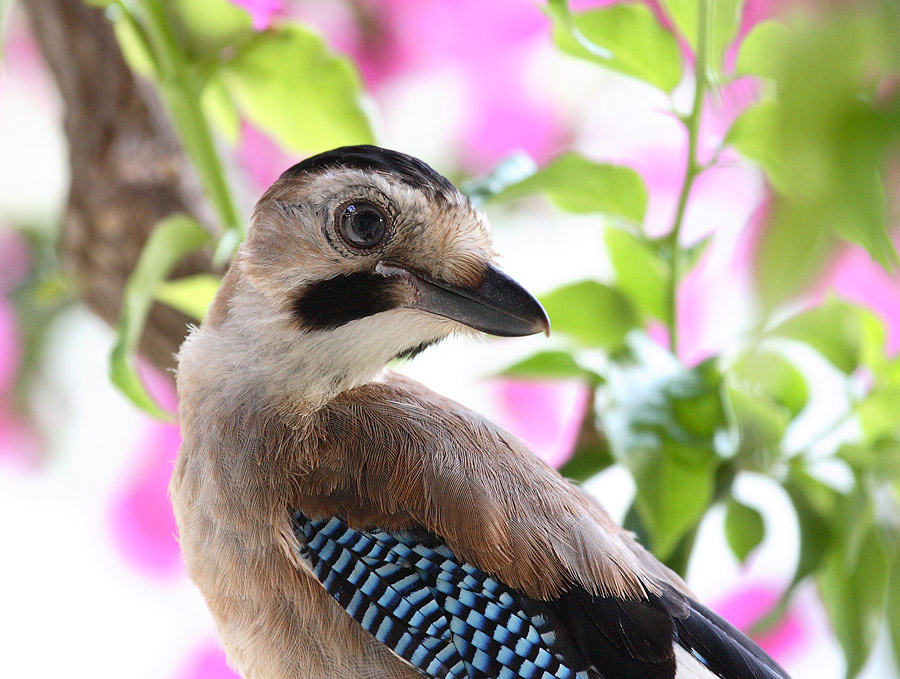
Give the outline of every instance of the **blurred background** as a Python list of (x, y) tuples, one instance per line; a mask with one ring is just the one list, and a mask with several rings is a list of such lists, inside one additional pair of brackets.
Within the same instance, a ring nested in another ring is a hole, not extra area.
[(460, 185), (489, 216), (503, 268), (541, 297), (555, 326), (552, 338), (448, 340), (398, 369), (491, 417), (528, 442), (538, 455), (587, 487), (667, 564), (683, 573), (698, 597), (753, 637), (796, 678), (897, 677), (900, 643), (900, 281), (896, 254), (900, 127), (900, 10), (894, 1), (650, 0), (643, 2), (492, 0), (96, 0), (0, 2), (0, 533), (0, 675), (28, 678), (69, 676), (202, 679), (231, 678), (203, 600), (183, 572), (166, 488), (179, 444), (171, 359), (189, 322), (198, 322), (259, 195), (286, 168), (303, 157), (341, 144), (375, 142), (421, 158)]

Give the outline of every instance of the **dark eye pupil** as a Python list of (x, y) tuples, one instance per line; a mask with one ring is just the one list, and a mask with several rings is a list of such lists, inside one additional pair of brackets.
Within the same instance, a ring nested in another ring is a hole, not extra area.
[(351, 204), (344, 210), (341, 220), (340, 226), (342, 234), (349, 243), (358, 247), (372, 247), (380, 243), (386, 232), (386, 220), (380, 210), (370, 205), (363, 205)]

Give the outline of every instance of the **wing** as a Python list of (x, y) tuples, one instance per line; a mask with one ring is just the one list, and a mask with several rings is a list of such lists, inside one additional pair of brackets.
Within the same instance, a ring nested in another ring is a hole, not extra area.
[(532, 455), (521, 442), (471, 411), (405, 378), (395, 377), (340, 395), (315, 413), (302, 438), (315, 447), (297, 458), (296, 497), (287, 506), (297, 510), (292, 529), (300, 554), (325, 589), (368, 631), (428, 677), (630, 679), (787, 679), (783, 671), (742, 634), (694, 601), (681, 580), (643, 550), (629, 534), (614, 524), (598, 505)]
[(713, 613), (673, 589), (639, 600), (593, 595), (576, 586), (547, 601), (528, 597), (460, 559), (437, 537), (424, 531), (404, 532), (353, 529), (339, 518), (313, 520), (295, 511), (293, 524), (301, 555), (326, 591), (368, 632), (427, 677), (455, 679), (683, 679), (788, 679), (782, 670), (743, 635)]

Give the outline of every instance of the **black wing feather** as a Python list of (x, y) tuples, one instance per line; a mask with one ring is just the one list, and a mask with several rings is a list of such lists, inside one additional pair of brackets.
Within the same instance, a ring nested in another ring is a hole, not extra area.
[(674, 679), (676, 668), (673, 649), (674, 627), (671, 616), (654, 600), (633, 601), (610, 596), (594, 596), (580, 588), (572, 588), (556, 598), (546, 601), (528, 599), (531, 615), (542, 614), (554, 621), (562, 632), (558, 637), (569, 636), (569, 644), (576, 652), (571, 659), (562, 653), (570, 663), (581, 669), (584, 658), (600, 675), (609, 679)]
[(669, 596), (682, 598), (689, 605), (690, 611), (687, 617), (675, 621), (677, 638), (680, 644), (702, 658), (707, 667), (715, 674), (726, 679), (790, 679), (786, 672), (756, 644), (725, 620), (701, 604), (678, 594), (673, 591)]
[(531, 614), (549, 610), (551, 616), (569, 635), (577, 652), (576, 659), (584, 657), (606, 679), (674, 679), (677, 669), (673, 643), (677, 643), (689, 652), (714, 675), (724, 679), (790, 679), (784, 670), (752, 641), (725, 620), (702, 605), (670, 587), (658, 595), (649, 595), (646, 600), (634, 601), (611, 596), (593, 595), (578, 587), (572, 587), (559, 597), (546, 602), (531, 600)]

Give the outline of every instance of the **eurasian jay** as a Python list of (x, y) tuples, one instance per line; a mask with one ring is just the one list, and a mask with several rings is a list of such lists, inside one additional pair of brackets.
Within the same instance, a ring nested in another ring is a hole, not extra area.
[(232, 665), (247, 679), (556, 678), (653, 679), (788, 679), (784, 671), (740, 632), (696, 601), (684, 583), (618, 527), (595, 501), (533, 455), (521, 441), (483, 417), (407, 378), (384, 371), (391, 358), (411, 356), (455, 332), (519, 336), (550, 330), (542, 305), (496, 266), (484, 219), (449, 181), (420, 160), (371, 145), (330, 150), (291, 167), (266, 191), (254, 210), (250, 232), (231, 266), (203, 325), (191, 333), (180, 351), (177, 379), (183, 442), (170, 487), (187, 571), (205, 597)]

